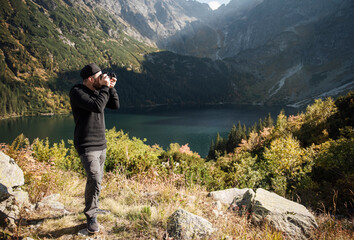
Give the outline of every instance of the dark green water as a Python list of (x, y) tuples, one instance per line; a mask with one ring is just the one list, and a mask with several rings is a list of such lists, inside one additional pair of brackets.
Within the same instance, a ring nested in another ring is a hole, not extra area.
[[(197, 152), (204, 158), (207, 154), (211, 142), (219, 131), (222, 136), (226, 137), (233, 124), (237, 124), (239, 121), (247, 126), (252, 125), (261, 118), (265, 118), (270, 112), (274, 120), (282, 108), (278, 107), (252, 106), (215, 106), (213, 107), (207, 107), (190, 109), (156, 110), (150, 112), (138, 113), (106, 113), (106, 128), (109, 129), (115, 126), (117, 130), (121, 129), (131, 137), (135, 136), (141, 139), (146, 138), (149, 145), (158, 144), (166, 150), (170, 143), (189, 144), (192, 151)], [(62, 139), (66, 140), (73, 138), (74, 124), (72, 115), (54, 116), (27, 117), (4, 120), (0, 121), (0, 142), (11, 143), (18, 135), (22, 133), (32, 141), (35, 138), (43, 139), (48, 137), (51, 143), (58, 142)], [(285, 108), (286, 115), (296, 114), (298, 110)]]

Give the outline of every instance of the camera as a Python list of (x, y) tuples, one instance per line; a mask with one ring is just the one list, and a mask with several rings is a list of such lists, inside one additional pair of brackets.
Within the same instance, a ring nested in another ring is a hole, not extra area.
[(105, 73), (109, 78), (109, 79), (116, 78), (117, 78), (115, 73), (105, 72), (103, 72), (101, 76), (102, 78)]

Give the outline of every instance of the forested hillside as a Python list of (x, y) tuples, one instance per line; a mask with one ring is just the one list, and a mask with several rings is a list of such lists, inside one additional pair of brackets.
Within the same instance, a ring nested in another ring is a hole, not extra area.
[(126, 69), (139, 71), (140, 63), (143, 59), (143, 55), (156, 49), (147, 46), (118, 31), (120, 23), (103, 9), (90, 10), (81, 6), (72, 6), (69, 2), (65, 3), (61, 1), (39, 1), (1, 0), (1, 16), (0, 29), (1, 35), (0, 74), (0, 95), (1, 101), (0, 116), (13, 115), (57, 113), (69, 112), (67, 92), (70, 86), (78, 80), (78, 72), (85, 65), (91, 62), (97, 62), (103, 69), (114, 65)]

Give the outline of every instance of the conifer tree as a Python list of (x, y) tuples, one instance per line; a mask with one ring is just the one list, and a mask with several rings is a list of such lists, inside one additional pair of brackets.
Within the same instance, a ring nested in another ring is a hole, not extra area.
[(266, 118), (265, 117), (264, 124), (263, 122), (264, 127), (273, 127), (274, 125), (274, 120), (272, 118), (270, 112)]
[[(238, 142), (237, 136), (238, 134), (237, 129), (235, 125), (234, 124), (228, 136), (228, 139), (226, 149), (228, 153), (231, 152), (233, 152), (233, 150), (238, 143), (237, 140)], [(240, 125), (240, 122), (239, 123)]]

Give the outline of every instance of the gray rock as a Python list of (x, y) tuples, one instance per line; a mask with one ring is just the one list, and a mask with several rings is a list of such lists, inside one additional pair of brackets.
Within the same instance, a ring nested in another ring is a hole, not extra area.
[(188, 212), (182, 209), (176, 211), (169, 217), (168, 222), (167, 231), (170, 237), (172, 237), (177, 240), (178, 239), (189, 240), (187, 239), (205, 238), (207, 239), (212, 234), (213, 230), (211, 223), (205, 219), (201, 217)]
[(254, 203), (255, 195), (256, 195), (254, 191), (251, 189), (250, 189), (246, 191), (242, 197), (238, 196), (235, 197), (230, 206), (231, 209), (238, 211), (240, 215), (242, 215), (253, 210), (252, 209)]
[(222, 203), (229, 205), (233, 202), (235, 198), (243, 199), (242, 198), (245, 192), (249, 190), (249, 188), (240, 189), (236, 188), (231, 188), (233, 189), (228, 189), (224, 190), (216, 191), (208, 193), (208, 197), (212, 197), (215, 201), (219, 201)]
[(18, 187), (24, 185), (24, 176), (23, 172), (17, 164), (7, 155), (0, 151), (0, 219), (1, 225), (10, 227), (15, 226), (15, 222), (19, 217), (21, 208), (25, 205), (29, 204), (28, 196), (27, 192), (23, 191)]
[(4, 226), (7, 225), (8, 227), (15, 226), (15, 221), (19, 218), (21, 209), (26, 206), (29, 205), (28, 193), (24, 191), (20, 190), (16, 190), (7, 199), (0, 202), (0, 222), (5, 224), (0, 224)]
[(0, 187), (0, 199), (3, 199), (9, 196), (12, 192), (12, 188), (16, 187), (21, 186), (24, 184), (24, 176), (23, 172), (19, 166), (15, 163), (15, 161), (1, 151), (0, 152)]
[(20, 189), (19, 189), (15, 191), (11, 194), (15, 197), (17, 204), (18, 204), (22, 207), (24, 205), (28, 205), (29, 203), (29, 198), (28, 193)]
[(313, 215), (302, 205), (260, 188), (258, 188), (254, 196), (253, 191), (247, 191), (241, 201), (235, 201), (233, 202), (239, 206), (245, 205), (246, 210), (252, 212), (252, 221), (257, 224), (262, 224), (266, 223), (272, 226), (276, 229), (285, 233), (289, 239), (307, 239), (310, 235), (311, 231), (318, 226)]
[(0, 203), (0, 225), (2, 226), (6, 226), (12, 228), (16, 226), (15, 223), (16, 219), (18, 219), (20, 214), (20, 208), (17, 203), (16, 205), (16, 200), (14, 196), (10, 196), (10, 197)]
[(68, 214), (69, 213), (65, 208), (64, 204), (58, 201), (60, 194), (53, 194), (51, 195), (46, 197), (36, 204), (36, 208), (39, 209), (49, 209), (55, 211), (60, 211), (64, 214)]
[(11, 191), (12, 189), (11, 188), (9, 189), (9, 188), (4, 185), (0, 183), (0, 201), (2, 201), (6, 199), (11, 195), (9, 191), (10, 190)]

